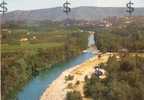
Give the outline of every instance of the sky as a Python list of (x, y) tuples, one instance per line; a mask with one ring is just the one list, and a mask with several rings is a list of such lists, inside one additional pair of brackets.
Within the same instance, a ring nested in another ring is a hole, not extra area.
[[(9, 11), (18, 10), (27, 10), (40, 9), (47, 8), (58, 7), (62, 6), (65, 1), (66, 0), (5, 0), (8, 4), (7, 6)], [(72, 9), (74, 7), (85, 6), (89, 6), (104, 7), (126, 7), (126, 3), (130, 2), (128, 1), (130, 0), (69, 0), (71, 4)], [(144, 0), (132, 0), (130, 1), (134, 2), (134, 7), (144, 7)]]

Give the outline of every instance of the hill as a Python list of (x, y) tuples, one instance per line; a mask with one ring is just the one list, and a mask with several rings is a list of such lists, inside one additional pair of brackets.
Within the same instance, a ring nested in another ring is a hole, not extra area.
[[(32, 10), (26, 11), (20, 10), (9, 12), (5, 15), (5, 20), (8, 21), (24, 21), (28, 22), (39, 21), (47, 20), (56, 21), (61, 21), (67, 18), (66, 14), (63, 13), (63, 8), (61, 7), (55, 7), (57, 8), (40, 9), (36, 10)], [(82, 7), (72, 8), (72, 10), (69, 16), (69, 18), (77, 20), (100, 20), (108, 16), (127, 16), (128, 14), (126, 12), (126, 8), (118, 7), (89, 7), (86, 6)], [(135, 8), (135, 11), (133, 15), (136, 16), (144, 16), (144, 8)]]

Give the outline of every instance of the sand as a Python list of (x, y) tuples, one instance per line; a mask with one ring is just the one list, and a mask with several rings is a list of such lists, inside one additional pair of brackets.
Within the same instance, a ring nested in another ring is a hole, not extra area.
[[(109, 53), (104, 53), (106, 54), (102, 54), (101, 58), (97, 58), (99, 57), (97, 55), (89, 59), (83, 63), (79, 65), (73, 67), (66, 70), (55, 80), (50, 85), (45, 91), (40, 98), (40, 100), (65, 100), (65, 98), (67, 91), (70, 91), (70, 89), (67, 89), (67, 85), (70, 83), (74, 84), (78, 81), (80, 81), (80, 85), (77, 87), (73, 87), (78, 89), (79, 89), (79, 90), (83, 96), (83, 90), (82, 90), (84, 79), (85, 76), (87, 75), (91, 75), (93, 73), (94, 69), (95, 66), (102, 63), (106, 63), (108, 59), (111, 54)], [(74, 77), (75, 78), (71, 81), (65, 81), (65, 76), (67, 76), (68, 75), (73, 75)]]

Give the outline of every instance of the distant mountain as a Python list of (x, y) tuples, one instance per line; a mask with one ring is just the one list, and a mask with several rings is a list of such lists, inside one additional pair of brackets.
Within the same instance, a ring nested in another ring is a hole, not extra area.
[[(29, 22), (34, 21), (41, 21), (48, 20), (57, 21), (61, 21), (67, 18), (66, 14), (63, 13), (63, 8), (61, 7), (57, 7), (55, 8), (42, 9), (36, 10), (24, 11), (20, 10), (9, 12), (6, 14), (5, 19), (8, 21), (25, 21)], [(100, 20), (104, 18), (104, 17), (111, 16), (126, 16), (128, 15), (126, 11), (126, 8), (118, 7), (76, 7), (78, 8), (73, 8), (69, 16), (69, 18), (79, 20)], [(144, 16), (144, 7), (142, 8), (135, 8), (135, 12), (132, 14), (135, 16)]]

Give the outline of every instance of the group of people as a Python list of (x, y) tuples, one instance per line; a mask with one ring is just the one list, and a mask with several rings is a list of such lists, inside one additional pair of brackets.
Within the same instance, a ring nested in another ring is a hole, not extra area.
[(94, 69), (95, 69), (94, 73), (96, 76), (97, 77), (101, 79), (105, 79), (106, 77), (106, 71), (103, 69), (102, 69), (100, 65), (99, 66), (95, 66)]

